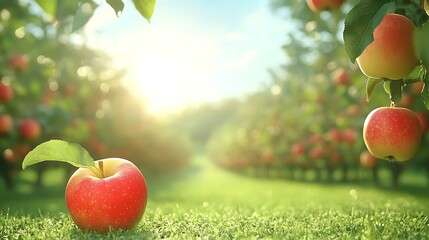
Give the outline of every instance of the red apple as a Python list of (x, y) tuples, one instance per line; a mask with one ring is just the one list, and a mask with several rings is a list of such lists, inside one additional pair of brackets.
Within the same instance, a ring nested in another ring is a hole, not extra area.
[(320, 134), (312, 134), (310, 137), (310, 143), (315, 144), (322, 142), (323, 138), (324, 137)]
[(28, 68), (28, 58), (26, 55), (16, 54), (12, 54), (9, 59), (9, 62), (11, 66), (15, 71), (22, 72), (26, 71)]
[(375, 29), (373, 33), (374, 41), (366, 47), (361, 55), (357, 58), (357, 62), (361, 70), (366, 76), (379, 79), (384, 78), (395, 80), (402, 79), (408, 75), (419, 63), (419, 62), (414, 49), (413, 38), (413, 34), (415, 27), (414, 23), (406, 17), (402, 15), (391, 13), (387, 13), (380, 23)]
[(347, 108), (347, 113), (350, 117), (354, 117), (358, 116), (360, 112), (360, 108), (359, 105), (355, 104), (351, 105), (350, 104)]
[(363, 130), (363, 136), (366, 146), (371, 154), (380, 159), (385, 159), (391, 161), (405, 161), (410, 159), (414, 156), (421, 144), (422, 132), (422, 128), (417, 116), (414, 112), (406, 108), (394, 107), (381, 107), (371, 111), (365, 120)]
[(315, 160), (321, 159), (323, 156), (323, 151), (321, 147), (314, 147), (310, 152), (310, 157)]
[(351, 128), (348, 128), (342, 132), (342, 140), (347, 143), (350, 144), (356, 143), (355, 142), (357, 137), (357, 133), (355, 129)]
[(345, 0), (307, 0), (307, 3), (310, 8), (313, 12), (318, 12), (328, 10), (336, 10), (340, 8), (344, 1)]
[(104, 233), (110, 230), (131, 229), (137, 225), (143, 216), (147, 202), (147, 187), (145, 179), (140, 170), (131, 162), (127, 160), (119, 158), (110, 158), (96, 161), (101, 171), (95, 171), (88, 168), (79, 168), (71, 177), (66, 187), (65, 199), (68, 210), (73, 220), (80, 229)]
[(332, 128), (332, 130), (331, 128), (328, 134), (329, 134), (329, 139), (333, 142), (340, 142), (342, 139), (342, 134), (341, 130), (340, 130), (336, 128)]
[(337, 85), (347, 85), (349, 82), (349, 74), (344, 70), (343, 69), (336, 71), (334, 74), (334, 83)]
[(33, 119), (26, 119), (22, 121), (19, 126), (19, 132), (22, 137), (27, 140), (34, 140), (40, 137), (42, 129), (41, 130), (41, 126), (38, 121), (37, 121)]
[(377, 162), (377, 160), (370, 152), (366, 151), (365, 151), (361, 153), (360, 158), (360, 164), (364, 167), (368, 168), (372, 168), (376, 166)]
[(6, 84), (0, 83), (0, 102), (7, 102), (11, 100), (13, 98), (14, 94), (14, 93), (11, 86)]
[(305, 146), (301, 143), (296, 143), (292, 145), (292, 153), (296, 156), (303, 155), (305, 152)]
[(0, 135), (9, 133), (12, 130), (13, 126), (13, 120), (11, 116), (7, 114), (3, 114), (5, 115), (0, 115)]

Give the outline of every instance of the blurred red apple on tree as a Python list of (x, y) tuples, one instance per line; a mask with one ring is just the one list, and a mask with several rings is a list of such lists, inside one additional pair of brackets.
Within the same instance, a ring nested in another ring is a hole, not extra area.
[(355, 104), (353, 104), (348, 106), (346, 112), (347, 110), (347, 114), (351, 117), (355, 117), (358, 116), (360, 112), (360, 108), (359, 105)]
[(340, 130), (337, 128), (332, 128), (331, 130), (330, 128), (328, 135), (329, 133), (329, 139), (333, 142), (337, 143), (341, 141), (342, 139), (342, 134), (341, 130)]
[(0, 115), (0, 135), (9, 133), (12, 130), (13, 126), (13, 120), (11, 116), (7, 114), (2, 114), (4, 115)]
[(369, 168), (373, 168), (375, 167), (377, 163), (377, 159), (368, 151), (363, 151), (360, 156), (360, 164), (364, 167)]
[(346, 70), (341, 69), (341, 70), (336, 71), (333, 76), (334, 78), (334, 83), (337, 85), (347, 85), (349, 82), (349, 75)]
[(363, 130), (363, 136), (366, 146), (371, 154), (378, 158), (393, 161), (405, 161), (410, 159), (414, 156), (421, 144), (422, 132), (422, 128), (419, 120), (416, 114), (409, 109), (397, 107), (381, 107), (371, 111), (365, 120)]
[(347, 129), (343, 131), (342, 136), (342, 140), (347, 143), (350, 144), (356, 143), (355, 142), (357, 137), (357, 133), (355, 129), (351, 128), (347, 128)]
[(380, 23), (375, 29), (373, 33), (374, 41), (365, 48), (361, 55), (357, 58), (357, 62), (361, 70), (366, 76), (379, 79), (384, 78), (395, 80), (402, 79), (408, 75), (419, 63), (419, 61), (414, 50), (413, 35), (415, 27), (414, 23), (406, 17), (402, 15), (391, 13), (387, 13)]
[(27, 140), (34, 140), (40, 137), (42, 129), (40, 124), (37, 120), (33, 119), (26, 119), (22, 121), (19, 126), (19, 132), (22, 137)]
[(328, 11), (336, 10), (340, 8), (344, 1), (345, 0), (307, 0), (307, 3), (309, 7), (313, 12)]
[(7, 84), (0, 83), (0, 101), (3, 102), (7, 102), (11, 100), (13, 98), (14, 94), (12, 87), (9, 85), (5, 85)]
[(299, 156), (304, 154), (305, 152), (305, 148), (304, 144), (300, 143), (296, 143), (292, 145), (292, 152), (295, 156)]
[(12, 54), (9, 59), (10, 66), (16, 71), (19, 72), (23, 72), (27, 70), (28, 68), (28, 58), (26, 55), (18, 54)]

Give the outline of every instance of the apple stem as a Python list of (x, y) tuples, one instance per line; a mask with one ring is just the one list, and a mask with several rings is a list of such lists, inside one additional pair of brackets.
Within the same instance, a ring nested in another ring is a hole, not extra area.
[(101, 178), (105, 178), (105, 176), (103, 170), (103, 162), (101, 161), (100, 160), (97, 168), (97, 166), (93, 166), (89, 168), (95, 175)]
[(103, 161), (99, 161), (98, 163), (100, 172), (102, 176), (102, 178), (105, 178), (103, 166)]

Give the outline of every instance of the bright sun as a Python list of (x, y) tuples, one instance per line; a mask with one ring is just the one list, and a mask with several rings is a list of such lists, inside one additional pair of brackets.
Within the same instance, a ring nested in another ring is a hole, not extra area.
[(131, 89), (143, 97), (150, 112), (158, 114), (176, 110), (187, 105), (199, 103), (209, 95), (211, 94), (212, 68), (214, 59), (216, 52), (210, 40), (206, 38), (188, 36), (182, 33), (166, 29), (144, 34), (141, 41), (127, 41), (127, 44), (123, 44), (131, 54), (131, 60), (127, 67), (130, 74)]

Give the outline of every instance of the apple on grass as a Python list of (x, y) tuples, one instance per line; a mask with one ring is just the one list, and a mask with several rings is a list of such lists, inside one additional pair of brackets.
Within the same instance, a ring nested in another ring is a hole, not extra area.
[(140, 221), (145, 211), (148, 195), (146, 182), (144, 177), (140, 170), (131, 162), (125, 159), (117, 158), (110, 158), (94, 161), (86, 150), (82, 148), (79, 144), (66, 142), (59, 140), (50, 140), (39, 145), (27, 154), (22, 164), (23, 169), (31, 165), (48, 160), (53, 161), (60, 161), (67, 162), (79, 168), (74, 173), (69, 180), (66, 187), (65, 199), (68, 210), (72, 219), (79, 228), (85, 231), (93, 231), (101, 233), (105, 233), (112, 230), (128, 230), (134, 228)]
[(407, 161), (413, 157), (421, 145), (422, 133), (422, 128), (419, 120), (416, 114), (412, 111), (408, 109), (399, 107), (381, 107), (371, 111), (365, 120), (363, 130), (363, 136), (365, 144), (371, 154), (377, 158), (392, 161)]

